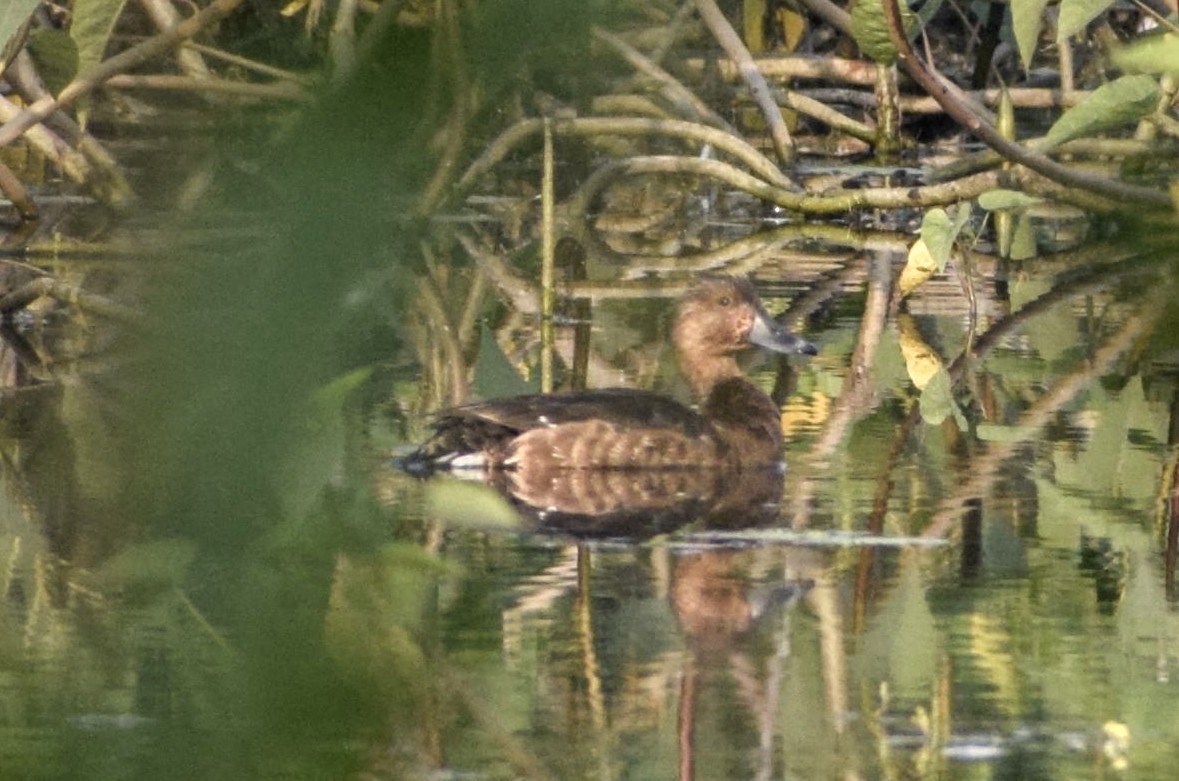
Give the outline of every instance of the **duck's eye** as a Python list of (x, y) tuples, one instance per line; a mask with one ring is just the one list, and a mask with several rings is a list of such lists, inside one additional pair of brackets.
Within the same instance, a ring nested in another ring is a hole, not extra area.
[(725, 307), (730, 307), (732, 303), (732, 299), (729, 295), (725, 295), (720, 298), (718, 302), (720, 306)]

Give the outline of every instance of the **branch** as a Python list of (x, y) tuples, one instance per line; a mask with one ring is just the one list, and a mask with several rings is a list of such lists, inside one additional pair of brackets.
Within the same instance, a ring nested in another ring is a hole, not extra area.
[(898, 52), (898, 61), (918, 85), (942, 105), (945, 112), (985, 143), (1008, 159), (1060, 183), (1100, 194), (1115, 200), (1146, 203), (1163, 207), (1172, 205), (1170, 195), (1162, 191), (1118, 181), (1065, 166), (1007, 139), (993, 126), (981, 118), (964, 102), (955, 97), (915, 53), (904, 33), (904, 26), (897, 0), (881, 0), (890, 37)]
[(737, 67), (764, 117), (778, 158), (784, 164), (789, 165), (794, 159), (793, 143), (779, 107), (776, 103), (770, 88), (746, 46), (713, 0), (694, 0), (698, 11), (718, 42)]
[(696, 117), (709, 124), (737, 135), (735, 128), (711, 109), (702, 100), (665, 70), (654, 63), (640, 52), (617, 36), (599, 27), (594, 27), (592, 31), (593, 36), (613, 49), (638, 71), (658, 82), (663, 88), (665, 94), (673, 104), (689, 109)]
[(338, 70), (346, 73), (351, 70), (355, 62), (355, 42), (356, 38), (355, 27), (355, 19), (357, 11), (357, 0), (340, 0), (329, 38), (329, 49), (334, 65)]
[[(171, 0), (140, 0), (140, 4), (156, 26), (161, 32), (165, 32), (178, 23), (180, 16)], [(193, 78), (206, 78), (212, 76), (211, 72), (199, 52), (183, 47), (177, 53), (177, 63), (184, 74)]]
[(31, 197), (21, 181), (6, 164), (0, 161), (0, 191), (16, 207), (22, 221), (29, 222), (39, 219), (39, 211), (35, 202)]
[(801, 0), (802, 5), (843, 34), (850, 35), (850, 13), (829, 0)]
[[(126, 209), (135, 200), (135, 196), (121, 171), (104, 149), (88, 136), (79, 132), (76, 140), (77, 148), (73, 147), (46, 126), (36, 125), (27, 128), (26, 141), (48, 158), (68, 177), (84, 186), (103, 203), (117, 210)], [(0, 95), (0, 121), (16, 121), (23, 113), (20, 107)]]
[(689, 157), (663, 156), (644, 156), (608, 163), (589, 176), (566, 206), (575, 213), (586, 213), (594, 198), (613, 181), (622, 176), (661, 174), (703, 176), (714, 178), (742, 191), (786, 209), (808, 214), (842, 214), (858, 208), (883, 209), (947, 205), (974, 198), (983, 193), (996, 188), (1017, 188), (1021, 179), (1011, 171), (992, 171), (949, 183), (919, 187), (871, 188), (841, 190), (833, 194), (818, 195), (787, 190), (767, 183), (742, 170), (721, 161)]
[(18, 138), (31, 127), (41, 122), (56, 111), (67, 107), (102, 84), (113, 75), (127, 71), (159, 56), (229, 15), (244, 0), (214, 0), (211, 4), (169, 30), (146, 40), (86, 70), (64, 87), (56, 99), (50, 97), (42, 98), (0, 127), (0, 146), (6, 146)]
[[(738, 136), (709, 126), (687, 121), (624, 117), (588, 117), (554, 120), (552, 126), (554, 134), (558, 136), (594, 136), (598, 135), (676, 137), (710, 145), (745, 164), (753, 173), (771, 184), (788, 189), (794, 187), (789, 179), (763, 154)], [(540, 133), (544, 121), (540, 119), (528, 119), (520, 122), (501, 133), (468, 168), (456, 184), (456, 191), (462, 192), (471, 187), (477, 178), (489, 171), (526, 138)]]
[(50, 297), (63, 303), (103, 316), (128, 322), (134, 322), (140, 319), (140, 315), (134, 310), (100, 295), (93, 294), (49, 276), (42, 276), (22, 286), (0, 298), (0, 315), (8, 316), (37, 299), (43, 297)]
[(283, 81), (265, 84), (208, 77), (198, 78), (184, 75), (162, 74), (118, 74), (110, 77), (105, 84), (108, 88), (121, 89), (160, 89), (174, 91), (217, 93), (252, 98), (309, 102), (312, 98), (308, 91), (296, 83)]

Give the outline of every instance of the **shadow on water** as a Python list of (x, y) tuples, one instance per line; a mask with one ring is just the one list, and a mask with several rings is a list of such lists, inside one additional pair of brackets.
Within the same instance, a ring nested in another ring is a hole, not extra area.
[[(470, 199), (485, 213), (426, 225), (408, 218), (433, 169), (423, 162), (442, 86), (423, 78), (432, 43), (422, 32), (402, 31), (370, 67), (287, 135), (258, 179), (234, 184), (188, 228), (209, 229), (146, 302), (150, 325), (121, 331), (118, 365), (96, 371), (61, 354), (109, 355), (86, 326), (38, 375), (39, 329), (4, 334), (0, 429), (2, 595), (0, 755), (5, 774), (31, 778), (577, 778), (965, 777), (1071, 778), (1133, 769), (1139, 778), (1170, 778), (1175, 761), (1179, 512), (1174, 486), (1179, 403), (1172, 250), (1151, 240), (1061, 244), (1020, 265), (975, 250), (902, 302), (892, 288), (910, 237), (845, 225), (773, 224), (752, 201), (730, 193), (704, 207), (695, 187), (619, 184), (560, 245), (571, 269), (553, 343), (542, 342), (524, 197)], [(545, 349), (554, 350), (567, 387), (637, 386), (683, 397), (665, 341), (671, 301), (705, 269), (751, 274), (775, 314), (822, 345), (813, 361), (753, 363), (747, 373), (781, 405), (787, 465), (702, 490), (677, 476), (581, 475), (559, 488), (608, 510), (602, 513), (532, 487), (498, 485), (507, 495), (394, 473), (386, 454), (421, 438), (431, 413), (462, 399), (528, 391)], [(247, 240), (223, 230), (238, 211), (251, 214)]]

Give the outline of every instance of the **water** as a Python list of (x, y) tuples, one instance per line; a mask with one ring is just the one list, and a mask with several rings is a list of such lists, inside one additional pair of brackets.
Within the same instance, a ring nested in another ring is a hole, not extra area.
[[(756, 369), (763, 387), (785, 389), (783, 425), (790, 434), (783, 497), (772, 529), (718, 534), (689, 525), (641, 542), (578, 543), (530, 533), (487, 531), (475, 509), (454, 515), (413, 508), (431, 488), (394, 475), (398, 505), (429, 527), (443, 516), (452, 524), (439, 540), (438, 553), (462, 569), (441, 588), (442, 647), (481, 672), (472, 683), (496, 712), (439, 734), (441, 766), (483, 777), (637, 778), (926, 777), (1066, 778), (1127, 773), (1163, 778), (1179, 749), (1175, 724), (1175, 596), (1164, 554), (1174, 457), (1170, 442), (1174, 389), (1165, 355), (1151, 359), (1155, 303), (1125, 302), (1114, 285), (1086, 295), (1058, 295), (1072, 280), (1032, 270), (999, 286), (983, 279), (976, 289), (984, 316), (972, 323), (959, 290), (936, 286), (884, 321), (861, 381), (849, 369), (866, 334), (851, 284), (826, 305), (836, 312), (814, 336), (824, 346), (817, 359)], [(962, 344), (981, 344), (976, 359), (955, 369), (957, 413), (914, 389), (913, 340), (950, 367)], [(493, 734), (495, 725), (506, 732), (473, 756), (466, 747), (472, 734)], [(613, 317), (595, 328), (592, 343), (618, 345)], [(795, 292), (814, 282), (774, 277), (769, 286)], [(488, 770), (489, 753), (511, 766)]]
[[(144, 377), (135, 365), (78, 362), (68, 374), (6, 391), (3, 402), (3, 630), (0, 634), (0, 758), (9, 778), (798, 778), (1170, 776), (1178, 755), (1176, 668), (1179, 660), (1170, 537), (1175, 387), (1162, 261), (1078, 275), (1048, 261), (1017, 272), (976, 265), (973, 312), (958, 280), (934, 280), (898, 309), (880, 303), (900, 259), (891, 236), (864, 253), (806, 238), (774, 245), (753, 270), (773, 312), (790, 305), (795, 324), (822, 347), (815, 359), (753, 360), (749, 373), (781, 403), (788, 442), (780, 501), (711, 530), (691, 516), (598, 541), (537, 532), (474, 487), (414, 480), (391, 469), (386, 453), (421, 436), (432, 401), (449, 395), (446, 364), (430, 331), (399, 324), (414, 362), (382, 375), (346, 373), (320, 388), (292, 431), (260, 450), (234, 449), (254, 434), (143, 451), (176, 459), (146, 466), (125, 432), (121, 384)], [(615, 288), (608, 268), (590, 263), (589, 306), (557, 330), (567, 363), (587, 338), (589, 385), (638, 385), (682, 395), (664, 338), (673, 295), (688, 279), (671, 273)], [(489, 295), (472, 386), (490, 396), (537, 369), (536, 318)], [(106, 338), (50, 329), (55, 355), (89, 356)], [(474, 272), (456, 267), (443, 306), (460, 312)], [(225, 363), (212, 398), (250, 387)], [(371, 387), (397, 388), (395, 404), (347, 401)], [(170, 411), (186, 417), (205, 393), (198, 388)], [(276, 504), (255, 480), (282, 487)], [(955, 390), (938, 396), (939, 372)], [(164, 411), (160, 431), (179, 431)], [(233, 432), (233, 414), (212, 430)]]

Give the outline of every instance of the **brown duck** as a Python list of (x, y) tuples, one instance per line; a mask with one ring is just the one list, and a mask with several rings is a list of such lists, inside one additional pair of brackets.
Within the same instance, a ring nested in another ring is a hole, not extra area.
[(785, 329), (767, 314), (751, 283), (747, 279), (719, 276), (706, 278), (681, 298), (671, 333), (679, 369), (696, 397), (698, 411), (654, 392), (630, 389), (608, 389), (580, 392), (528, 395), (465, 405), (443, 412), (434, 423), (434, 436), (398, 464), (411, 474), (426, 475), (438, 470), (480, 469), (489, 474), (511, 471), (516, 486), (534, 483), (526, 475), (535, 475), (547, 485), (556, 472), (595, 470), (736, 470), (779, 464), (784, 453), (777, 406), (763, 391), (741, 374), (735, 355), (753, 345), (779, 353), (816, 354), (815, 346)]

